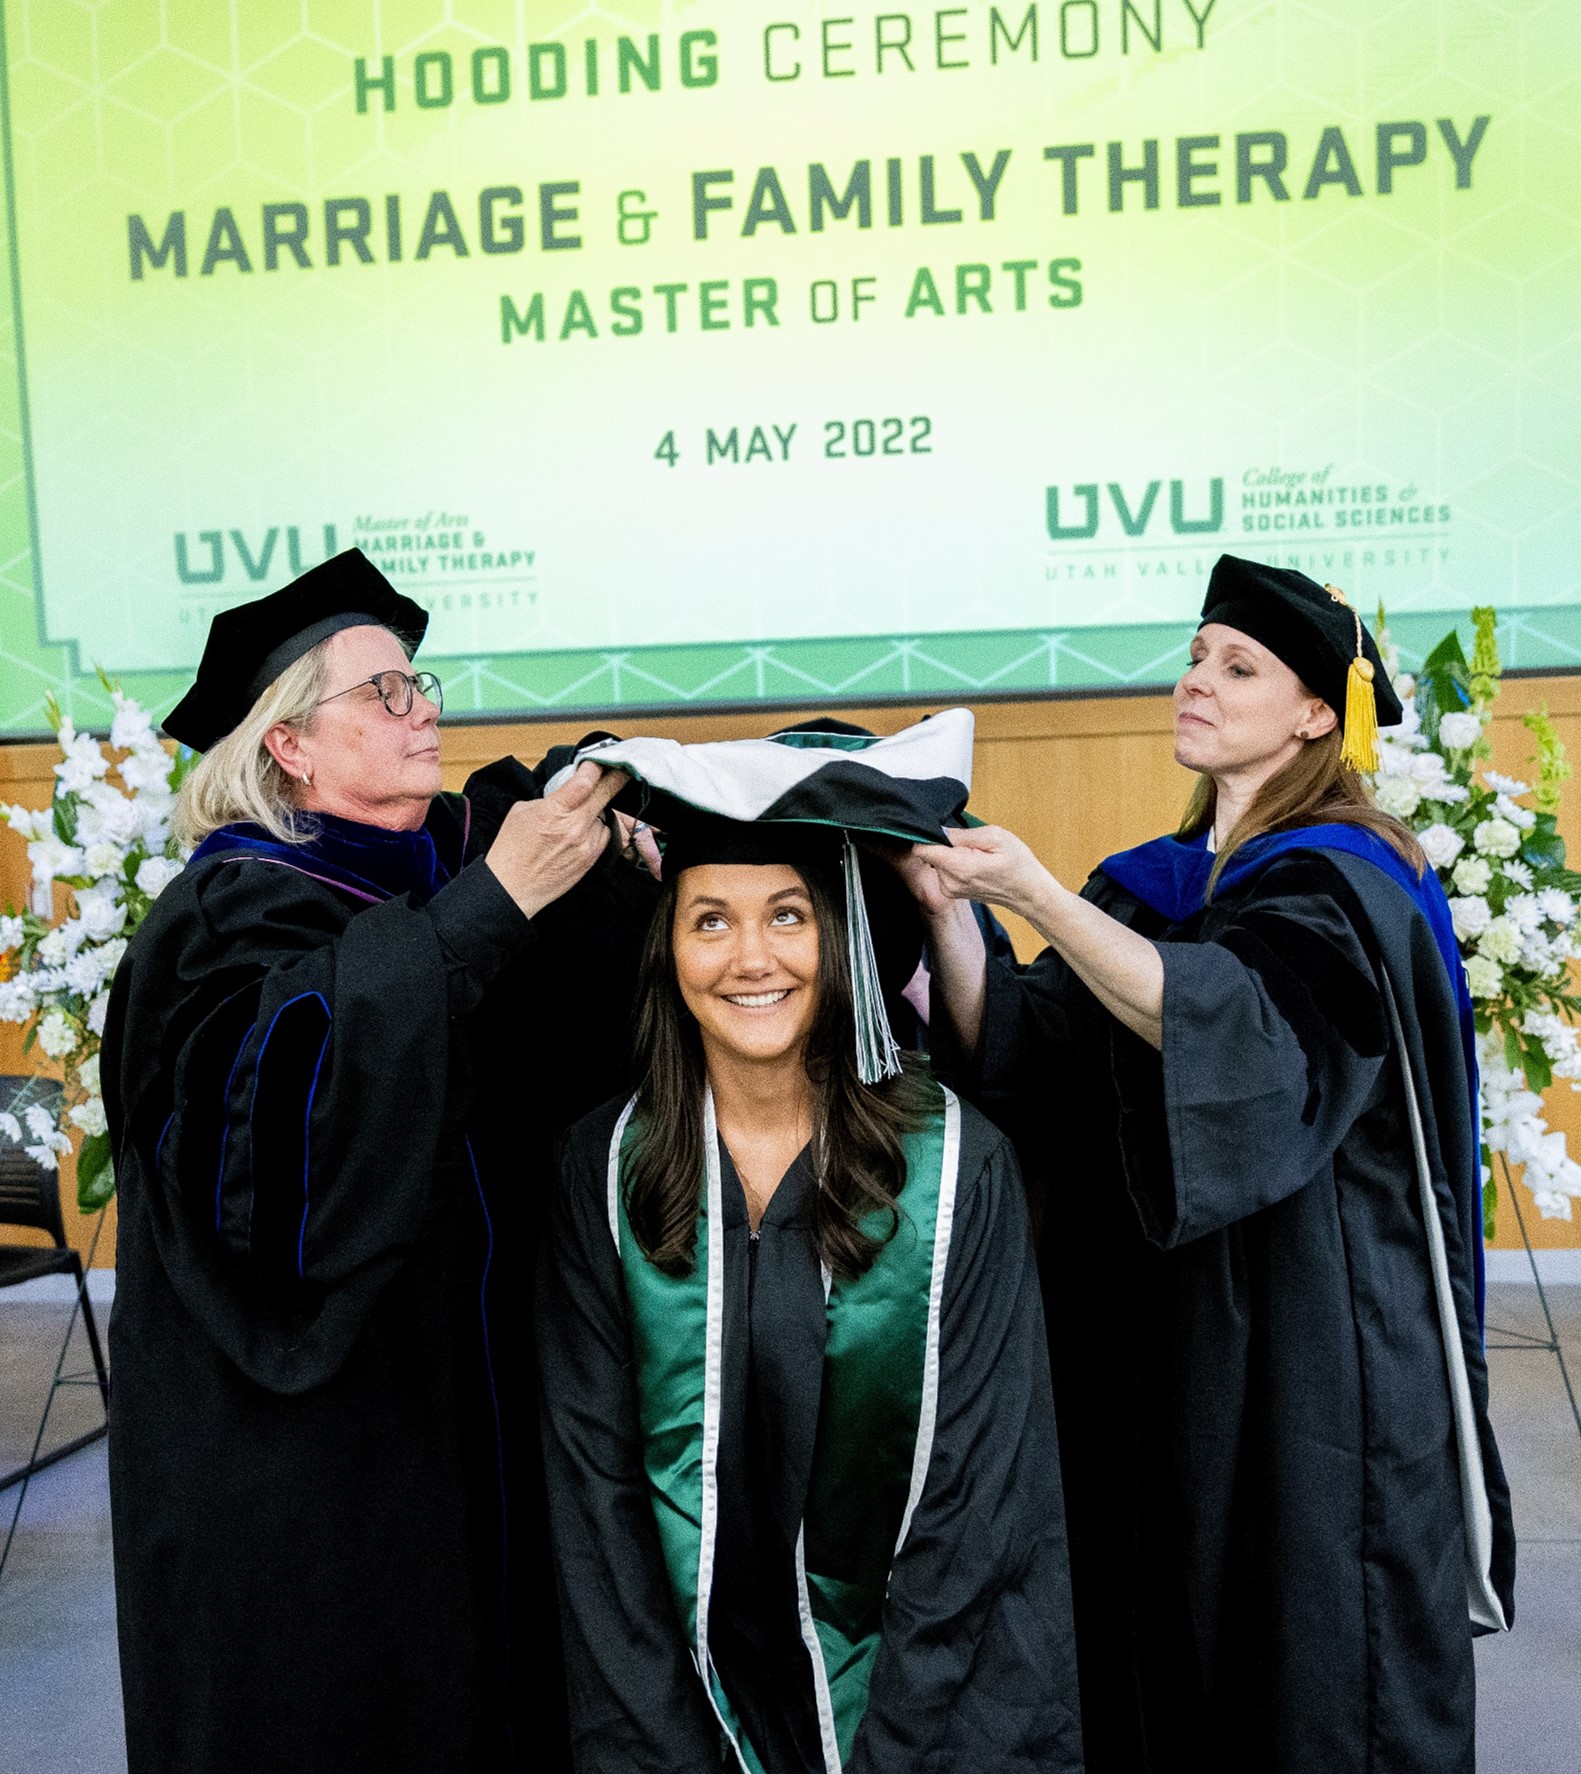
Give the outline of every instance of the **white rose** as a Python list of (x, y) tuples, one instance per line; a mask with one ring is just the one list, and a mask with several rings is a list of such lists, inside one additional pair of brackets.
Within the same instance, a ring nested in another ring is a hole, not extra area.
[(1398, 819), (1407, 820), (1415, 813), (1422, 799), (1421, 790), (1410, 776), (1390, 774), (1380, 778), (1375, 785), (1375, 801), (1380, 809)]
[(1475, 849), (1482, 854), (1505, 858), (1514, 857), (1520, 845), (1520, 834), (1514, 825), (1501, 817), (1495, 816), (1482, 822), (1475, 830), (1472, 841)]
[(90, 1137), (100, 1135), (107, 1131), (107, 1120), (102, 1098), (91, 1097), (84, 1103), (73, 1107), (69, 1113), (69, 1119)]
[(1486, 892), (1492, 881), (1492, 867), (1486, 860), (1476, 857), (1466, 857), (1457, 863), (1452, 874), (1452, 883), (1460, 894), (1479, 895)]
[(1451, 827), (1439, 821), (1418, 833), (1418, 840), (1434, 869), (1443, 869), (1454, 863), (1464, 846), (1465, 839)]
[(1463, 942), (1477, 938), (1488, 928), (1493, 916), (1486, 899), (1479, 896), (1452, 897), (1449, 902), (1454, 930), (1458, 940)]
[(1447, 772), (1447, 765), (1441, 754), (1433, 751), (1425, 751), (1411, 755), (1408, 766), (1408, 773), (1425, 789), (1442, 782)]
[(1464, 965), (1469, 991), (1473, 999), (1487, 1000), (1498, 996), (1502, 986), (1502, 971), (1496, 962), (1485, 956), (1478, 954), (1469, 958)]
[(83, 872), (95, 879), (120, 874), (125, 860), (123, 852), (116, 843), (101, 840), (87, 846), (84, 855)]
[(90, 1007), (87, 1021), (89, 1030), (93, 1035), (103, 1035), (109, 1000), (109, 990), (102, 990), (95, 998)]
[(78, 1039), (75, 1027), (65, 1015), (53, 1010), (42, 1019), (38, 1033), (38, 1044), (50, 1058), (63, 1058), (75, 1048)]
[(1462, 751), (1474, 746), (1481, 736), (1482, 724), (1480, 719), (1475, 713), (1449, 713), (1440, 718), (1439, 735), (1442, 744), (1451, 750)]
[(101, 1057), (97, 1053), (82, 1062), (79, 1068), (79, 1077), (83, 1087), (93, 1096), (101, 1093)]
[(49, 967), (56, 968), (63, 966), (67, 960), (69, 952), (66, 934), (62, 928), (57, 927), (50, 930), (38, 944), (36, 952), (40, 962)]
[(0, 953), (17, 947), (24, 939), (25, 931), (24, 921), (20, 916), (8, 915), (0, 915)]
[(1510, 918), (1502, 916), (1494, 919), (1478, 941), (1478, 953), (1502, 965), (1510, 965), (1519, 959), (1522, 946), (1521, 931)]
[(90, 941), (101, 942), (115, 935), (123, 928), (127, 914), (118, 897), (119, 883), (105, 879), (89, 889), (79, 890), (76, 895), (78, 913), (85, 938)]
[(183, 865), (158, 856), (151, 856), (138, 867), (135, 878), (137, 887), (151, 898), (156, 898), (170, 882), (182, 872)]

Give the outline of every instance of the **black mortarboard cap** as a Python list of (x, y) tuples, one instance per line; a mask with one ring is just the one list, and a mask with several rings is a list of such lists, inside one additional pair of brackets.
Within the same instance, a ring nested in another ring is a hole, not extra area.
[(1361, 695), (1363, 717), (1370, 701), (1379, 727), (1396, 725), (1404, 716), (1376, 643), (1354, 608), (1336, 587), (1322, 585), (1297, 570), (1270, 566), (1226, 554), (1220, 557), (1213, 569), (1200, 620), (1230, 626), (1262, 644), (1300, 677), (1306, 686), (1334, 709), (1348, 738), (1365, 745), (1364, 735), (1350, 732), (1358, 723), (1354, 711)]
[(163, 721), (164, 731), (193, 750), (204, 751), (237, 727), (266, 688), (322, 640), (348, 627), (375, 625), (393, 630), (411, 658), (421, 643), (429, 615), (416, 602), (400, 593), (358, 547), (326, 560), (275, 593), (219, 613), (212, 621), (193, 686)]

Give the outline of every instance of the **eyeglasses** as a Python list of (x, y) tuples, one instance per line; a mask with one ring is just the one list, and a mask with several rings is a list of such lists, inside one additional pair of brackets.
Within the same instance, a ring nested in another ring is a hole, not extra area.
[(438, 713), (443, 711), (443, 694), (440, 681), (434, 673), (422, 672), (414, 675), (391, 669), (375, 674), (369, 678), (321, 700), (317, 707), (370, 685), (375, 689), (388, 713), (397, 717), (403, 717), (410, 713), (415, 695), (419, 694), (432, 703)]

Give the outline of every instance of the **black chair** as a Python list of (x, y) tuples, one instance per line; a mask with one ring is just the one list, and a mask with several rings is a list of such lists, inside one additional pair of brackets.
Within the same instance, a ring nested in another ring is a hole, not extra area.
[[(107, 1429), (109, 1377), (79, 1255), (67, 1242), (61, 1209), (58, 1173), (41, 1166), (22, 1149), (0, 1134), (0, 1226), (39, 1229), (51, 1238), (52, 1246), (0, 1243), (0, 1289), (54, 1274), (68, 1274), (76, 1284), (73, 1304), (28, 1461), (0, 1477), (0, 1490), (21, 1486), (0, 1558), (0, 1573), (4, 1570), (29, 1480), (35, 1473), (103, 1437)], [(41, 1455), (40, 1450), (57, 1392), (63, 1386), (97, 1384), (106, 1412), (106, 1421)], [(0, 1077), (0, 1109), (22, 1118), (32, 1104), (58, 1114), (63, 1088), (58, 1082), (32, 1077)], [(66, 1373), (65, 1360), (80, 1309), (94, 1364), (91, 1372)]]

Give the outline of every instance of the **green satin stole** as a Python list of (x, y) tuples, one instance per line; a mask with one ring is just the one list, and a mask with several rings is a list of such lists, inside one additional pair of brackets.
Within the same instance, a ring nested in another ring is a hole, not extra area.
[[(865, 1274), (852, 1280), (826, 1278), (826, 1337), (816, 1441), (797, 1559), (801, 1627), (813, 1668), (826, 1774), (838, 1774), (865, 1711), (891, 1566), (906, 1536), (927, 1475), (937, 1406), (940, 1309), (958, 1172), (960, 1108), (953, 1094), (939, 1086), (939, 1102), (928, 1123), (906, 1139), (907, 1179), (900, 1201), (900, 1224)], [(621, 1170), (636, 1131), (629, 1104), (612, 1135), (608, 1172), (609, 1222), (622, 1263), (632, 1335), (647, 1480), (665, 1564), (698, 1671), (723, 1730), (743, 1769), (762, 1774), (761, 1760), (745, 1734), (708, 1654), (708, 1612), (715, 1553), (723, 1311), (723, 1222), (717, 1129), (711, 1093), (705, 1104), (706, 1168), (694, 1268), (687, 1275), (669, 1276), (647, 1261), (627, 1221)], [(872, 1229), (881, 1236), (888, 1216), (878, 1214)]]

